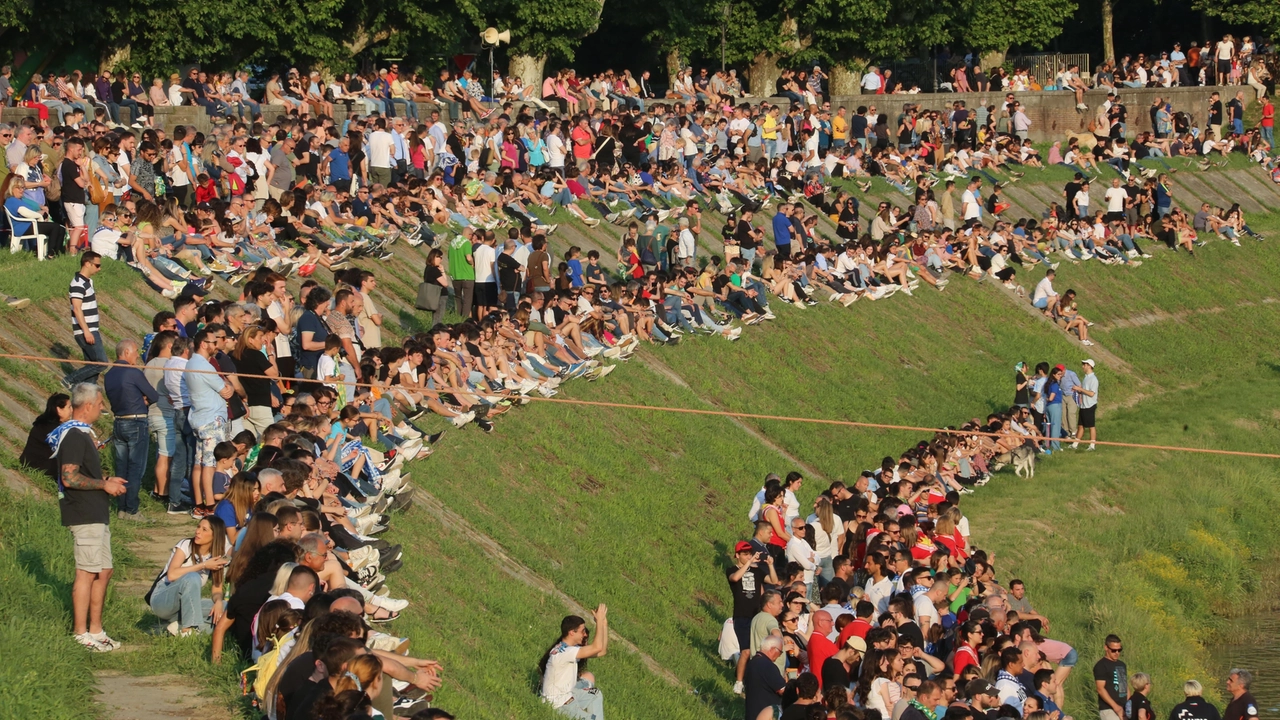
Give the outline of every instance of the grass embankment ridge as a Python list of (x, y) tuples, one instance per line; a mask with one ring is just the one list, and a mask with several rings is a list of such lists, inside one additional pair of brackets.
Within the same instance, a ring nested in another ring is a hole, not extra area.
[[(613, 717), (734, 718), (741, 712), (715, 644), (728, 602), (721, 569), (731, 542), (746, 533), (746, 507), (765, 472), (791, 469), (788, 460), (727, 419), (536, 403), (501, 422), (496, 437), (454, 431), (431, 460), (414, 467), (415, 480), (519, 562), (586, 607), (607, 601), (615, 629), (699, 694), (678, 692), (624, 650), (593, 664)], [(965, 504), (979, 539), (999, 552), (1001, 578), (1026, 578), (1037, 604), (1055, 620), (1054, 634), (1082, 649), (1081, 669), (1073, 675), (1069, 708), (1078, 714), (1091, 706), (1088, 668), (1106, 631), (1124, 635), (1130, 667), (1157, 676), (1157, 705), (1172, 704), (1177, 684), (1190, 675), (1207, 678), (1203, 645), (1220, 627), (1215, 619), (1265, 597), (1259, 563), (1271, 558), (1264, 513), (1274, 500), (1275, 470), (1266, 462), (1111, 450), (1044, 462), (1034, 482), (1002, 476)], [(922, 424), (954, 424), (1008, 405), (1012, 363), (1018, 359), (1080, 361), (1089, 351), (1011, 303), (1001, 291), (960, 278), (945, 292), (843, 308), (780, 309), (778, 322), (750, 330), (736, 345), (710, 337), (648, 355), (684, 380), (686, 389), (639, 362), (628, 363), (603, 383), (570, 385), (565, 396), (596, 400)], [(1103, 438), (1274, 451), (1275, 349), (1257, 341), (1280, 331), (1280, 320), (1264, 300), (1279, 264), (1268, 243), (1210, 244), (1197, 260), (1164, 252), (1140, 268), (1063, 265), (1058, 286), (1077, 288), (1102, 345), (1122, 356), (1134, 375), (1103, 366)], [(532, 664), (551, 639), (565, 605), (509, 575), (465, 533), (420, 510), (396, 521), (393, 536), (415, 550), (393, 582), (416, 602), (392, 629), (414, 639), (416, 651), (445, 661), (448, 684), (437, 696), (441, 705), (474, 718), (553, 717), (532, 695)], [(17, 578), (0, 603), (0, 612), (36, 634), (29, 665), (5, 664), (0, 687), (24, 688), (31, 698), (59, 691), (62, 676), (85, 678), (92, 668), (180, 673), (232, 704), (238, 693), (232, 668), (207, 666), (207, 640), (180, 642), (147, 636), (151, 624), (139, 598), (113, 594), (107, 624), (139, 651), (104, 658), (78, 655), (63, 631), (69, 624), (70, 551), (49, 498), (6, 498), (0, 506), (0, 566)], [(910, 433), (743, 421), (827, 479), (847, 479), (919, 438)], [(22, 277), (50, 303), (61, 297), (65, 269), (48, 262), (31, 273), (0, 259), (4, 282)], [(116, 528), (122, 580), (149, 582), (156, 571), (123, 549), (132, 534)], [(51, 718), (93, 715), (88, 693), (65, 693)], [(113, 291), (148, 298), (128, 270), (117, 278), (103, 272)], [(411, 291), (414, 271), (405, 269), (383, 285), (398, 297)], [(1270, 217), (1254, 225), (1262, 232), (1280, 230)], [(805, 503), (820, 489), (810, 481), (800, 495)], [(35, 280), (61, 272), (52, 287)], [(0, 639), (5, 650), (19, 637), (10, 633)], [(1019, 278), (1030, 289), (1038, 273)]]

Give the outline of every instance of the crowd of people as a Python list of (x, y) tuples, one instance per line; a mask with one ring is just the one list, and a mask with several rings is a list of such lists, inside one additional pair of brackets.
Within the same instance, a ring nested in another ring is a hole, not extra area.
[[(797, 499), (805, 479), (801, 473), (768, 476), (747, 513), (753, 535), (737, 542), (725, 573), (732, 596), (732, 612), (722, 631), (719, 654), (736, 668), (734, 691), (744, 697), (744, 720), (1057, 720), (1068, 717), (1063, 686), (1081, 658), (1079, 650), (1053, 636), (1050, 618), (1036, 607), (1023, 580), (999, 576), (995, 555), (979, 545), (961, 508), (962, 497), (987, 484), (1000, 469), (1058, 449), (1065, 415), (1061, 395), (1075, 395), (1070, 410), (1078, 438), (1092, 425), (1098, 385), (1091, 360), (1084, 360), (1081, 374), (1040, 362), (1032, 379), (1018, 363), (1013, 406), (918, 443), (859, 476), (852, 485), (833, 481), (806, 507)], [(1153, 720), (1152, 679), (1146, 672), (1128, 673), (1120, 637), (1108, 635), (1092, 673), (1099, 720)], [(1226, 720), (1248, 720), (1258, 714), (1248, 670), (1233, 669), (1227, 682)], [(1223, 715), (1202, 696), (1203, 686), (1191, 679), (1183, 687), (1186, 697), (1168, 717), (1219, 720)]]
[[(644, 343), (673, 344), (703, 335), (738, 341), (746, 327), (775, 319), (773, 300), (796, 308), (912, 295), (923, 284), (944, 291), (952, 276), (992, 277), (1018, 292), (1016, 269), (1042, 263), (1049, 271), (1028, 299), (1066, 331), (1091, 344), (1072, 291), (1056, 294), (1053, 258), (1140, 266), (1146, 239), (1192, 251), (1213, 233), (1232, 242), (1252, 234), (1238, 205), (1189, 217), (1173, 200), (1166, 175), (1138, 162), (1173, 156), (1243, 153), (1280, 174), (1270, 154), (1272, 104), (1265, 99), (1260, 127), (1245, 128), (1234, 104), (1209, 106), (1203, 130), (1164, 102), (1151, 111), (1172, 129), (1129, 142), (1124, 106), (1112, 95), (1099, 111), (1094, 135), (1039, 157), (1015, 91), (989, 107), (926, 110), (908, 102), (893, 122), (877, 107), (835, 108), (821, 95), (822, 73), (783, 76), (791, 106), (740, 101), (741, 87), (732, 73), (683, 74), (664, 97), (653, 94), (647, 73), (580, 80), (568, 70), (546, 78), (541, 95), (496, 76), (497, 103), (471, 75), (442, 72), (433, 88), (393, 65), (368, 78), (272, 77), (265, 101), (286, 111), (269, 123), (248, 95), (243, 72), (210, 77), (198, 69), (139, 93), (141, 77), (67, 77), (37, 87), (34, 101), (51, 113), (0, 128), (7, 155), (0, 182), (14, 250), (79, 254), (80, 267), (68, 286), (71, 335), (90, 364), (71, 374), (36, 424), (22, 460), (57, 479), (64, 521), (76, 538), (75, 637), (96, 653), (119, 647), (101, 626), (102, 603), (111, 574), (110, 495), (120, 520), (146, 523), (139, 501), (147, 468), (154, 457), (153, 499), (198, 523), (157, 577), (147, 602), (174, 635), (213, 631), (215, 660), (229, 631), (243, 657), (258, 660), (259, 700), (275, 717), (306, 718), (373, 707), (403, 716), (439, 684), (438, 664), (406, 656), (404, 640), (368, 628), (394, 619), (408, 601), (390, 597), (385, 577), (400, 567), (402, 549), (376, 537), (411, 499), (403, 462), (428, 457), (437, 438), (419, 423), (427, 414), (492, 433), (496, 417), (573, 379), (599, 380)], [(749, 632), (766, 581), (825, 604), (850, 602), (849, 588), (831, 582), (843, 556), (842, 578), (877, 567), (887, 577), (899, 550), (965, 586), (959, 594), (983, 598), (977, 621), (1004, 612), (1034, 622), (1029, 606), (992, 582), (990, 563), (966, 549), (957, 502), (1032, 431), (1053, 438), (1037, 444), (1046, 453), (1092, 429), (1097, 386), (1090, 359), (1079, 376), (1061, 366), (1020, 380), (1018, 408), (979, 424), (1002, 438), (941, 436), (890, 463), (861, 488), (827, 492), (816, 511), (826, 537), (798, 578), (782, 560), (795, 539), (780, 508), (795, 491), (762, 491), (763, 547), (741, 549), (736, 588), (762, 572), (735, 610), (741, 680), (760, 642), (787, 656), (792, 646)], [(105, 263), (124, 262), (173, 303), (145, 337), (120, 339), (109, 359), (93, 277)], [(543, 696), (565, 712), (599, 716), (600, 693), (575, 663), (604, 652), (605, 632), (587, 642), (584, 618), (570, 617), (544, 660)], [(352, 260), (393, 261), (397, 242), (428, 251), (416, 304), (430, 322), (394, 343), (376, 298), (377, 276)], [(1009, 219), (1001, 187), (1048, 161), (1076, 168), (1077, 178), (1040, 218)], [(166, 130), (149, 123), (144, 101), (197, 104), (221, 120), (208, 136), (189, 126)], [(550, 252), (556, 212), (571, 214), (605, 250)], [(103, 477), (92, 430), (106, 399), (112, 416), (115, 477)], [(877, 651), (893, 673), (902, 632), (839, 649), (846, 663)], [(940, 621), (910, 634), (915, 661), (937, 673)], [(907, 209), (885, 201), (865, 216), (859, 200), (878, 176), (912, 199)], [(879, 632), (915, 616), (909, 598), (868, 615), (854, 613)], [(1090, 203), (1089, 182), (1114, 171), (1102, 211)], [(1018, 630), (1017, 643), (1036, 643), (1044, 622)], [(931, 592), (921, 571), (898, 591)], [(722, 228), (702, 226), (710, 208), (728, 218)], [(209, 300), (219, 278), (234, 301)], [(891, 699), (883, 683), (859, 702)], [(862, 550), (840, 556), (847, 533)], [(333, 104), (346, 103), (351, 114), (336, 122)], [(889, 520), (910, 543), (890, 539)], [(308, 679), (319, 662), (328, 678)], [(135, 127), (119, 123), (127, 106)]]

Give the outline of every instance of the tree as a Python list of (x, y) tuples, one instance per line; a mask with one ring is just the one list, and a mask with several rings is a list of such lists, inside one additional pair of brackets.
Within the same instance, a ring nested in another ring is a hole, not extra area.
[(1245, 25), (1255, 25), (1261, 28), (1262, 34), (1271, 37), (1280, 36), (1280, 4), (1271, 0), (1214, 0), (1210, 2), (1206, 0), (1194, 0), (1192, 4), (1193, 9), (1199, 10), (1209, 15), (1221, 18), (1229, 22)]
[(482, 22), (476, 17), (477, 29), (490, 25), (503, 29), (511, 29), (510, 74), (521, 78), (527, 87), (540, 89), (545, 65), (549, 57), (572, 61), (580, 40), (598, 29), (604, 0), (501, 0), (483, 10), (487, 23)]
[(957, 35), (963, 43), (981, 52), (984, 66), (1002, 64), (1009, 48), (1018, 45), (1041, 47), (1061, 33), (1063, 22), (1073, 15), (1077, 7), (1073, 0), (961, 0), (957, 19), (961, 24)]
[(875, 61), (907, 57), (918, 48), (926, 48), (942, 44), (951, 38), (953, 23), (952, 8), (935, 0), (815, 0), (808, 7), (802, 19), (802, 32), (810, 41), (796, 59), (806, 62), (826, 63), (829, 67), (831, 95), (848, 95), (857, 93), (859, 74)]

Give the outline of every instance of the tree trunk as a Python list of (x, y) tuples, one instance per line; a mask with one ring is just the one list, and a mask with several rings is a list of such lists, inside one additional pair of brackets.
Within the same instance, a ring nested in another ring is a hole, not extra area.
[(540, 96), (542, 87), (544, 70), (547, 59), (547, 55), (540, 55), (536, 56), (517, 53), (513, 52), (510, 57), (509, 71), (511, 76), (519, 77), (527, 88), (531, 88), (536, 96)]
[(829, 82), (829, 89), (831, 97), (850, 97), (859, 95), (862, 72), (851, 69), (843, 64), (832, 65)]
[(751, 94), (756, 97), (764, 98), (773, 96), (776, 90), (776, 82), (781, 75), (781, 70), (778, 63), (779, 57), (771, 53), (760, 53), (749, 64), (747, 70)]
[(1102, 12), (1102, 40), (1104, 57), (1104, 61), (1114, 63), (1115, 59), (1113, 23), (1113, 0), (1102, 0), (1101, 6)]
[(1007, 53), (1007, 48), (1000, 50), (992, 50), (981, 54), (979, 60), (983, 69), (989, 74), (990, 69), (1002, 65), (1005, 61)]
[(131, 45), (127, 44), (120, 47), (109, 48), (102, 53), (98, 72), (114, 72), (117, 66), (123, 63), (127, 63), (131, 58)]
[(669, 85), (683, 67), (680, 51), (680, 47), (676, 46), (671, 48), (667, 53), (665, 59), (665, 66), (667, 71), (668, 83)]

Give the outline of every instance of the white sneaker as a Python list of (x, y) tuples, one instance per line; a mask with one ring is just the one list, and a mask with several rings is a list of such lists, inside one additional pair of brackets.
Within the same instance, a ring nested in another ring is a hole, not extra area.
[(409, 440), (416, 439), (421, 439), (422, 434), (408, 425), (408, 424), (403, 421), (395, 427), (396, 432), (402, 437)]
[(732, 328), (725, 336), (727, 340), (732, 341), (738, 340), (742, 333), (742, 328)]
[(1095, 451), (1096, 449), (1095, 444), (1091, 443), (1086, 449), (1086, 451)]
[(608, 358), (618, 358), (622, 353), (621, 349), (617, 347), (612, 347), (607, 349), (606, 349), (601, 353), (603, 357)]
[(462, 428), (475, 419), (475, 412), (466, 412), (451, 419), (451, 421), (456, 428)]
[(833, 293), (829, 297), (829, 302), (837, 302), (840, 298), (840, 293)]
[(766, 309), (764, 316), (763, 314), (763, 319), (766, 320), (771, 321), (776, 319), (776, 317), (771, 311)]
[(733, 693), (737, 695), (744, 695), (744, 686), (742, 681), (735, 681), (733, 688)]
[(105, 644), (96, 639), (94, 636), (86, 632), (82, 634), (74, 636), (75, 641), (79, 644), (87, 648), (93, 652), (109, 652), (117, 648)]
[(1078, 449), (1079, 443), (1077, 442), (1073, 442), (1069, 447), (1074, 450), (1074, 449)]
[(408, 607), (410, 601), (403, 599), (396, 599), (385, 597), (374, 596), (368, 601), (373, 605), (394, 613), (399, 612)]
[(847, 307), (855, 303), (859, 299), (859, 295), (856, 293), (848, 293), (845, 298), (841, 301), (844, 306)]

